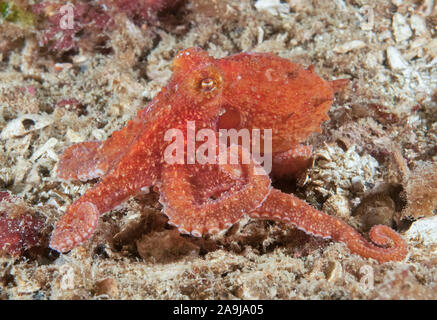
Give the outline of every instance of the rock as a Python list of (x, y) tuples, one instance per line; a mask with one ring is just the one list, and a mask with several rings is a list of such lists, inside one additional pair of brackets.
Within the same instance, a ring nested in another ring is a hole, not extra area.
[(368, 5), (366, 5), (360, 8), (360, 13), (362, 13), (365, 19), (365, 21), (361, 22), (360, 26), (362, 30), (367, 31), (368, 31), (372, 30), (374, 26), (375, 16), (374, 11), (372, 7)]
[(287, 0), (292, 10), (296, 12), (305, 12), (309, 11), (313, 9), (313, 5), (311, 0)]
[(405, 237), (410, 240), (418, 240), (422, 241), (424, 245), (432, 245), (437, 244), (437, 216), (432, 216), (415, 221), (411, 226), (409, 230), (405, 233)]
[(347, 197), (337, 194), (336, 195), (330, 196), (325, 202), (322, 210), (328, 214), (340, 217), (344, 219), (346, 219), (350, 217), (351, 210), (351, 206), (350, 202)]
[(269, 13), (273, 15), (288, 14), (290, 9), (289, 5), (285, 3), (281, 3), (280, 0), (260, 0), (256, 1), (255, 6), (258, 11), (264, 11)]
[(136, 241), (136, 244), (139, 256), (145, 260), (150, 260), (152, 257), (155, 261), (164, 262), (173, 261), (183, 256), (192, 255), (196, 256), (199, 251), (199, 247), (191, 242), (186, 238), (182, 237), (177, 229), (172, 229), (170, 230), (165, 230), (161, 232), (152, 232), (148, 234), (144, 234), (140, 239)]
[(391, 46), (387, 48), (387, 55), (388, 63), (390, 67), (393, 71), (403, 71), (409, 68), (409, 64), (408, 63), (403, 57), (401, 53), (397, 48)]
[(396, 42), (401, 42), (406, 40), (410, 38), (413, 34), (411, 29), (407, 22), (406, 18), (401, 14), (399, 13), (395, 13), (392, 20), (392, 24), (394, 35)]
[(31, 160), (34, 161), (43, 156), (46, 155), (55, 161), (58, 161), (58, 157), (55, 151), (54, 152), (54, 148), (58, 142), (59, 141), (55, 138), (50, 138), (46, 143), (38, 148), (32, 155)]
[(347, 42), (343, 44), (336, 46), (333, 50), (338, 53), (346, 53), (350, 51), (363, 48), (366, 46), (365, 42), (364, 42), (360, 40), (352, 40), (354, 41)]
[(110, 297), (108, 298), (114, 299), (118, 298), (119, 294), (119, 291), (117, 281), (112, 278), (107, 278), (105, 279), (97, 282), (96, 285), (96, 294), (100, 296), (101, 295), (106, 295)]
[(329, 282), (335, 282), (338, 280), (343, 278), (343, 270), (342, 266), (339, 261), (333, 260), (335, 261), (330, 261), (328, 267), (326, 271), (326, 277)]
[(363, 192), (365, 189), (365, 181), (360, 176), (356, 176), (351, 179), (351, 190), (356, 193)]
[(0, 138), (4, 140), (11, 138), (23, 136), (29, 133), (43, 128), (53, 123), (53, 120), (48, 117), (40, 115), (34, 114), (28, 114), (19, 117), (13, 120), (8, 122), (8, 123), (1, 133)]
[(421, 36), (429, 37), (429, 33), (428, 29), (426, 25), (426, 19), (422, 16), (416, 14), (411, 16), (410, 21), (411, 28), (413, 29), (416, 35)]
[(363, 226), (364, 230), (369, 230), (375, 225), (383, 225), (392, 226), (393, 221), (393, 217), (395, 213), (395, 203), (389, 195), (381, 193), (377, 193), (375, 194), (371, 194), (363, 199), (359, 206), (356, 209), (354, 213), (355, 217), (360, 221)]

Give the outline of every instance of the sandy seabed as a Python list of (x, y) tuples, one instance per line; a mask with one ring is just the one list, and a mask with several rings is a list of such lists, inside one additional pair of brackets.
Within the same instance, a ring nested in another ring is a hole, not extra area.
[(103, 140), (119, 129), (152, 99), (171, 76), (171, 61), (178, 51), (198, 45), (217, 58), (244, 51), (271, 52), (305, 66), (313, 64), (317, 73), (327, 80), (349, 77), (352, 86), (339, 93), (320, 134), (314, 134), (306, 141), (314, 146), (314, 164), (294, 182), (280, 181), (276, 186), (294, 193), (323, 211), (341, 218), (365, 234), (373, 224), (382, 223), (394, 227), (409, 243), (409, 255), (405, 261), (380, 264), (350, 253), (345, 245), (311, 237), (285, 224), (245, 219), (224, 233), (198, 239), (182, 235), (168, 224), (154, 193), (137, 196), (102, 217), (96, 233), (87, 243), (62, 256), (47, 248), (47, 242), (15, 259), (4, 253), (0, 258), (0, 299), (409, 299), (437, 299), (437, 222), (435, 212), (437, 205), (437, 9), (435, 1), (295, 0), (222, 1), (192, 0), (182, 6), (174, 17), (146, 27), (139, 27), (123, 16), (117, 17), (118, 29), (109, 34), (105, 50), (81, 50), (73, 54), (50, 53), (40, 46), (33, 32), (7, 21), (0, 23), (0, 182), (2, 188), (22, 199), (23, 204), (47, 218), (46, 238), (66, 207), (94, 183), (61, 182), (56, 175), (57, 159), (66, 147), (81, 141)]

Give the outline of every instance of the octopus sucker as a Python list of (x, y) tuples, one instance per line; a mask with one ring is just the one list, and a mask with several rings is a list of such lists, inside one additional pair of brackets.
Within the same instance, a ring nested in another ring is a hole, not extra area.
[[(153, 100), (119, 131), (103, 142), (93, 141), (76, 144), (65, 150), (58, 164), (58, 175), (61, 179), (84, 181), (99, 178), (98, 182), (67, 208), (66, 213), (58, 222), (52, 235), (50, 246), (57, 251), (66, 252), (82, 244), (93, 235), (100, 215), (113, 209), (129, 198), (151, 188), (160, 194), (159, 200), (163, 206), (163, 213), (169, 217), (169, 224), (175, 226), (182, 233), (198, 237), (205, 234), (225, 230), (247, 215), (256, 219), (278, 220), (292, 225), (316, 237), (327, 238), (345, 243), (351, 252), (382, 262), (403, 260), (407, 255), (407, 245), (400, 235), (386, 226), (374, 226), (370, 232), (368, 241), (343, 221), (317, 210), (302, 200), (274, 188), (271, 184), (271, 178), (291, 178), (311, 164), (312, 147), (302, 144), (312, 132), (321, 132), (321, 124), (328, 119), (328, 112), (334, 100), (334, 94), (349, 85), (349, 79), (327, 81), (318, 76), (313, 66), (306, 68), (270, 53), (241, 53), (216, 60), (201, 48), (189, 48), (178, 53), (173, 62), (172, 75), (168, 83)], [(202, 130), (215, 143), (224, 129), (236, 131), (263, 132), (263, 137), (271, 137), (271, 141), (264, 140), (254, 149), (254, 136), (249, 135), (248, 141), (253, 148), (245, 146), (243, 137), (223, 143), (228, 156), (236, 152), (239, 160), (248, 155), (249, 162), (225, 163), (219, 162), (218, 149), (205, 147), (203, 139), (191, 139)], [(203, 150), (211, 161), (197, 161), (198, 154), (192, 154), (189, 150)], [(255, 150), (262, 150), (262, 161), (255, 156)], [(195, 124), (194, 134), (189, 129), (191, 124)], [(176, 148), (179, 138), (182, 148)], [(270, 168), (265, 164), (272, 159)]]

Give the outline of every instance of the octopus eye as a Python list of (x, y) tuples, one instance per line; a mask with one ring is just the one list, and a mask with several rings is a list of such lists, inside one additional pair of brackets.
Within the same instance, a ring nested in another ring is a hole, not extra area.
[(211, 92), (215, 90), (217, 88), (215, 80), (211, 78), (206, 78), (202, 80), (201, 79), (200, 85), (200, 89), (205, 92)]

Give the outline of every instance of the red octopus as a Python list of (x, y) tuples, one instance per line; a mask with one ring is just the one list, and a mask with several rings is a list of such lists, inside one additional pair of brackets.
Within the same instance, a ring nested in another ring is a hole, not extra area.
[[(58, 165), (59, 178), (85, 181), (100, 177), (100, 181), (70, 206), (53, 231), (50, 245), (55, 250), (66, 252), (85, 242), (93, 234), (100, 216), (143, 189), (153, 186), (159, 191), (163, 211), (169, 218), (169, 222), (182, 232), (197, 236), (226, 229), (245, 215), (255, 218), (287, 222), (312, 235), (344, 242), (352, 252), (381, 262), (404, 259), (407, 254), (407, 245), (400, 235), (385, 225), (374, 226), (370, 232), (371, 243), (343, 221), (317, 210), (293, 195), (281, 192), (271, 186), (271, 180), (258, 161), (252, 159), (248, 162), (210, 164), (193, 162), (184, 150), (184, 162), (168, 163), (164, 155), (172, 140), (167, 139), (166, 132), (180, 128), (185, 146), (189, 145), (187, 123), (195, 123), (196, 130), (209, 129), (218, 135), (220, 129), (272, 129), (271, 152), (274, 176), (291, 175), (308, 164), (312, 147), (300, 145), (313, 131), (320, 131), (321, 123), (328, 119), (327, 113), (334, 100), (334, 93), (346, 86), (349, 80), (324, 81), (311, 68), (305, 69), (273, 54), (243, 53), (216, 60), (200, 48), (189, 48), (179, 53), (174, 60), (172, 77), (169, 82), (145, 109), (139, 111), (136, 117), (104, 142), (93, 141), (75, 144), (64, 152)], [(250, 152), (244, 147), (227, 144), (226, 155), (250, 156)]]

